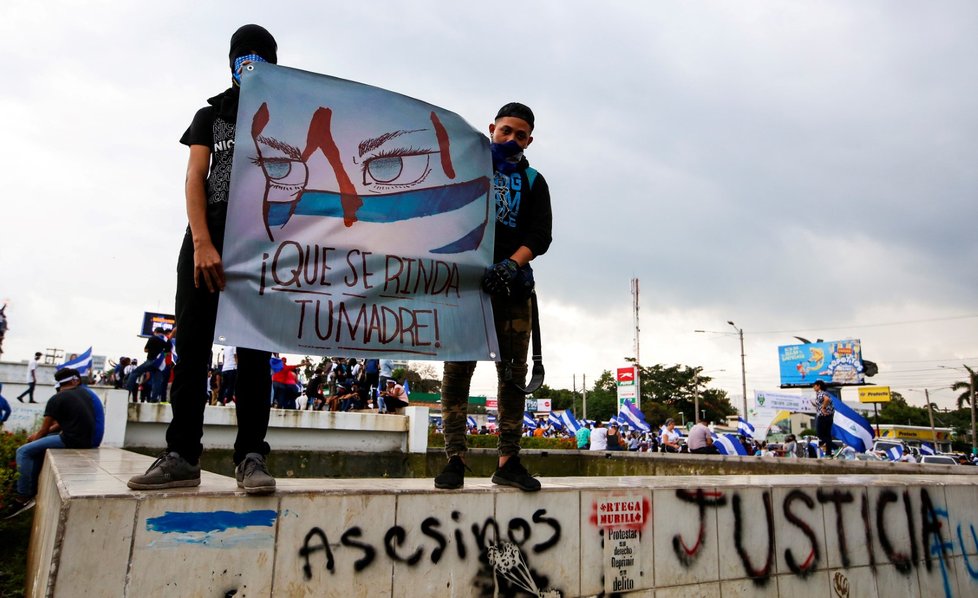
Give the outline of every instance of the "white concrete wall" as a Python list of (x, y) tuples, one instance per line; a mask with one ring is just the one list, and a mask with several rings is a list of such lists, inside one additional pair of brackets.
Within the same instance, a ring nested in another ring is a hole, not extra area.
[[(288, 450), (380, 452), (393, 451), (424, 453), (427, 449), (428, 407), (407, 407), (402, 415), (382, 415), (372, 412), (354, 412), (336, 413), (272, 409), (266, 439), (275, 450)], [(163, 447), (165, 443), (165, 430), (172, 417), (170, 404), (129, 403), (127, 391), (104, 387), (90, 387), (102, 399), (106, 420), (102, 447)], [(204, 444), (216, 448), (233, 448), (237, 425), (235, 407), (209, 406), (205, 409)], [(20, 403), (4, 392), (13, 409), (10, 417), (3, 429), (33, 431), (40, 425), (47, 399), (56, 394), (52, 385), (38, 384), (35, 391), (36, 404)]]
[(60, 519), (56, 530), (35, 528), (31, 562), (54, 561), (31, 578), (30, 596), (185, 596), (401, 596), (405, 597), (514, 595), (518, 586), (533, 595), (552, 597), (609, 595), (669, 597), (783, 596), (788, 597), (978, 596), (978, 487), (971, 476), (744, 476), (704, 477), (542, 478), (544, 489), (534, 495), (492, 485), (487, 479), (469, 479), (460, 491), (434, 491), (431, 480), (282, 480), (275, 496), (249, 497), (237, 491), (233, 479), (209, 476), (199, 489), (152, 493), (128, 491), (123, 484), (130, 471), (142, 469), (151, 459), (122, 451), (50, 451), (51, 475), (44, 478), (37, 517)]

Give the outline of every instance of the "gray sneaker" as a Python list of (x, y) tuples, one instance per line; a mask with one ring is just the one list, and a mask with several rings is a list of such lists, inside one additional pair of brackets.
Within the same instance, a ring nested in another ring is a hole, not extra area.
[(167, 452), (157, 458), (144, 474), (132, 477), (128, 482), (128, 487), (135, 490), (153, 490), (184, 487), (195, 487), (200, 485), (200, 466), (191, 464), (175, 452)]
[(274, 493), (276, 486), (275, 479), (269, 474), (265, 461), (265, 457), (258, 453), (248, 453), (245, 458), (236, 468), (236, 478), (238, 487), (244, 489), (247, 494), (263, 494)]

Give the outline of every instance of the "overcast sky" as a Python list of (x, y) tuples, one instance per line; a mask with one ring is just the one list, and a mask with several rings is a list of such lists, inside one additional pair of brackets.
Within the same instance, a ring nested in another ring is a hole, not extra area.
[[(0, 95), (4, 138), (0, 153), (6, 180), (0, 238), (0, 298), (9, 301), (4, 359), (18, 361), (48, 347), (106, 355), (143, 354), (137, 334), (143, 311), (172, 312), (177, 251), (186, 226), (183, 181), (188, 151), (177, 142), (198, 107), (228, 85), (228, 39), (239, 24), (264, 24), (279, 41), (279, 63), (391, 89), (452, 110), (483, 130), (502, 103), (520, 100), (536, 111), (535, 141), (526, 155), (550, 183), (555, 218), (552, 250), (535, 262), (549, 385), (569, 389), (634, 356), (630, 278), (641, 279), (641, 362), (702, 366), (740, 404), (740, 346), (729, 319), (744, 330), (748, 392), (777, 389), (777, 348), (793, 338), (862, 338), (864, 356), (880, 364), (877, 384), (888, 384), (919, 405), (926, 387), (940, 407), (951, 406), (950, 382), (965, 378), (961, 363), (978, 366), (978, 110), (974, 66), (978, 53), (978, 5), (973, 2), (589, 2), (554, 0), (512, 4), (461, 2), (87, 2), (7, 0), (0, 5), (0, 47), (4, 65)], [(472, 392), (494, 395), (494, 369), (487, 363), (479, 367)]]

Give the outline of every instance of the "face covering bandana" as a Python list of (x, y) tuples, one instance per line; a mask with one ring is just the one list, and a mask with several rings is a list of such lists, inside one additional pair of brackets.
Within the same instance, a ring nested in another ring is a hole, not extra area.
[(242, 56), (235, 59), (232, 71), (232, 75), (236, 83), (240, 85), (241, 79), (240, 73), (243, 63), (247, 61), (254, 62), (268, 62), (263, 58), (256, 54), (250, 54), (248, 55)]
[(517, 172), (519, 163), (523, 156), (523, 150), (516, 141), (512, 140), (502, 144), (496, 143), (491, 144), (491, 152), (494, 169), (507, 174)]

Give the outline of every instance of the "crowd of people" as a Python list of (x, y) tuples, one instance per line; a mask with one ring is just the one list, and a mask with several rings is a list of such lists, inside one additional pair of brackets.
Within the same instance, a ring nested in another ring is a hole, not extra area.
[[(408, 404), (407, 390), (393, 378), (394, 366), (391, 359), (362, 359), (338, 357), (327, 358), (317, 365), (307, 357), (294, 364), (290, 363), (287, 357), (273, 354), (269, 362), (272, 383), (271, 408), (294, 410), (329, 411), (377, 410), (381, 413), (396, 413)], [(175, 332), (158, 328), (143, 347), (147, 357), (140, 364), (136, 358), (121, 356), (117, 362), (109, 361), (110, 368), (96, 375), (94, 383), (128, 389), (130, 401), (148, 403), (167, 402), (169, 386), (173, 375), (173, 366), (178, 358), (175, 350)], [(227, 346), (220, 349), (216, 363), (208, 368), (206, 388), (201, 389), (206, 395), (207, 404), (213, 406), (233, 406), (236, 400), (237, 352), (235, 347)]]
[[(631, 429), (615, 420), (585, 422), (575, 431), (550, 418), (537, 417), (532, 426), (524, 424), (522, 436), (527, 437), (572, 439), (579, 450), (649, 452), (693, 454), (724, 454), (716, 447), (716, 434), (712, 426), (702, 419), (688, 430), (678, 427), (672, 418), (668, 418), (659, 427), (653, 426), (648, 430)], [(795, 434), (786, 434), (780, 442), (754, 439), (742, 433), (735, 436), (743, 449), (742, 455), (751, 456), (789, 458), (831, 458), (835, 456), (831, 451), (826, 451), (816, 436), (798, 438)], [(496, 434), (494, 423), (477, 425), (470, 421), (467, 433), (471, 435)], [(436, 423), (436, 432), (441, 430)]]

